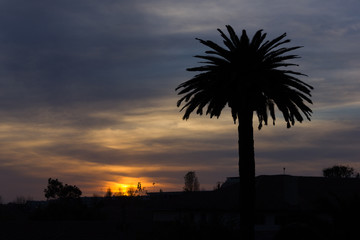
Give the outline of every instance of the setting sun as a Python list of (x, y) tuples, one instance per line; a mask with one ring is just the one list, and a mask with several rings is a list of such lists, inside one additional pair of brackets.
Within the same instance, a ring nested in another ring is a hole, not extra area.
[(130, 196), (139, 193), (137, 192), (140, 187), (143, 192), (143, 193), (147, 191), (153, 191), (155, 188), (155, 183), (149, 182), (143, 182), (138, 179), (134, 179), (133, 178), (129, 179), (122, 179), (124, 180), (122, 181), (127, 183), (111, 182), (106, 182), (105, 186), (107, 186), (106, 189), (110, 189), (113, 196)]
[(114, 184), (114, 190), (115, 188), (114, 192), (117, 193), (121, 196), (128, 196), (129, 194), (128, 192), (130, 188), (135, 188), (135, 186), (124, 184)]
[(127, 196), (129, 195), (128, 191), (131, 189), (136, 189), (136, 186), (134, 185), (126, 184), (122, 184), (114, 182), (109, 182), (105, 185), (107, 185), (106, 189), (110, 189), (113, 195), (116, 196)]

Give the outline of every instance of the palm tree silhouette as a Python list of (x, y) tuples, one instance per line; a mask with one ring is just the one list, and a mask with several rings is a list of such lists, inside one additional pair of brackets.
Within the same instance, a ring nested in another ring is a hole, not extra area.
[(267, 125), (269, 114), (275, 125), (275, 104), (282, 113), (289, 129), (296, 121), (303, 122), (303, 115), (310, 121), (312, 111), (305, 103), (312, 104), (310, 91), (314, 88), (298, 79), (299, 76), (307, 76), (299, 72), (288, 70), (286, 67), (299, 65), (287, 62), (299, 56), (286, 53), (301, 47), (299, 46), (286, 48), (281, 46), (291, 41), (284, 34), (270, 41), (265, 39), (267, 35), (260, 30), (256, 32), (250, 41), (244, 29), (240, 39), (231, 26), (227, 25), (228, 36), (218, 28), (226, 48), (222, 47), (210, 40), (206, 41), (196, 38), (200, 42), (211, 49), (204, 55), (196, 55), (195, 57), (205, 60), (202, 66), (186, 69), (192, 72), (200, 72), (191, 79), (180, 84), (176, 89), (181, 97), (177, 103), (178, 108), (183, 104), (180, 111), (185, 110), (183, 119), (188, 120), (191, 113), (196, 110), (196, 114), (202, 115), (205, 107), (207, 116), (218, 118), (226, 105), (230, 107), (234, 123), (238, 122), (238, 139), (240, 187), (240, 206), (242, 239), (254, 239), (254, 213), (255, 191), (255, 166), (253, 128), (253, 115), (255, 111), (259, 121), (258, 129), (260, 130), (263, 124)]

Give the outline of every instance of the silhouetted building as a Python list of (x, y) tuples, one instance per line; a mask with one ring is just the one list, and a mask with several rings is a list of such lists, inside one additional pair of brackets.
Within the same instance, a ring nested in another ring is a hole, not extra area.
[[(187, 239), (187, 235), (195, 234), (192, 239), (205, 239), (218, 236), (222, 239), (229, 239), (236, 238), (239, 230), (240, 221), (239, 206), (239, 191), (240, 177), (230, 177), (218, 190), (210, 191), (186, 192), (166, 192), (150, 193), (146, 196), (128, 197), (81, 197), (81, 204), (56, 204), (58, 200), (37, 202), (31, 201), (21, 205), (17, 204), (0, 205), (0, 218), (3, 222), (3, 236), (23, 236), (22, 232), (14, 232), (13, 229), (19, 229), (23, 228), (32, 229), (35, 235), (41, 231), (44, 224), (55, 222), (60, 225), (56, 229), (62, 229), (64, 236), (68, 236), (74, 226), (79, 226), (77, 236), (92, 236), (86, 239), (101, 239), (95, 237), (104, 234), (121, 236), (121, 239), (166, 239), (177, 234), (184, 234), (171, 239)], [(256, 181), (256, 239), (266, 240), (271, 239), (277, 234), (276, 240), (283, 239), (294, 239), (290, 234), (298, 233), (302, 236), (296, 239), (352, 239), (351, 235), (357, 234), (360, 219), (356, 218), (360, 213), (360, 178), (340, 178), (306, 177), (283, 175), (273, 175), (271, 176), (257, 176)], [(84, 231), (84, 226), (98, 226), (98, 230), (88, 233)], [(46, 230), (41, 236), (48, 236)], [(112, 226), (109, 231), (105, 230), (108, 226)]]
[[(341, 204), (348, 199), (354, 198), (358, 198), (360, 191), (360, 178), (335, 178), (313, 177), (305, 177), (285, 175), (275, 175), (267, 176), (265, 175), (256, 177), (256, 234), (258, 239), (271, 239), (281, 228), (294, 223), (305, 225), (309, 227), (316, 228), (315, 224), (330, 225), (336, 221), (336, 216), (334, 212), (341, 208)], [(231, 177), (216, 191), (207, 191), (186, 193), (182, 192), (149, 193), (150, 199), (154, 200), (153, 211), (153, 221), (156, 223), (170, 223), (215, 224), (220, 224), (228, 228), (237, 229), (239, 225), (240, 217), (238, 212), (239, 202), (239, 187), (240, 179), (237, 177)], [(356, 203), (360, 204), (360, 200)]]

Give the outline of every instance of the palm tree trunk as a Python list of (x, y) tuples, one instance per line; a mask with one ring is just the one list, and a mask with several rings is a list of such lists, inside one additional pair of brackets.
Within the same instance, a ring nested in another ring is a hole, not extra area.
[(238, 143), (239, 157), (239, 173), (240, 179), (239, 192), (240, 216), (241, 228), (240, 228), (242, 240), (253, 240), (255, 236), (254, 235), (255, 213), (255, 165), (254, 148), (253, 125), (253, 110), (248, 110), (246, 111), (242, 111), (238, 115), (238, 119), (239, 123), (238, 128), (238, 135), (239, 139)]

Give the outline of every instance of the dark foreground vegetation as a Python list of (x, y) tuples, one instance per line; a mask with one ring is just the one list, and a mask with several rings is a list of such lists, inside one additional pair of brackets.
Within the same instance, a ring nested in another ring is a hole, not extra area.
[[(229, 179), (219, 189), (212, 191), (184, 192), (169, 192), (151, 193), (142, 196), (62, 198), (40, 202), (30, 201), (24, 203), (0, 205), (0, 240), (33, 239), (74, 239), (78, 240), (107, 239), (115, 240), (150, 239), (220, 239), (240, 239), (240, 225), (239, 210), (237, 202), (239, 197), (238, 186), (238, 178)], [(360, 222), (360, 178), (295, 177), (286, 175), (257, 176), (257, 192), (255, 230), (255, 239), (260, 240), (307, 239), (327, 240), (348, 239), (357, 239)]]
[(23, 239), (85, 239), (89, 240), (94, 239), (191, 239), (203, 239), (216, 236), (220, 237), (231, 238), (236, 236), (236, 232), (226, 228), (218, 224), (195, 224), (189, 219), (183, 219), (179, 222), (163, 223), (161, 222), (155, 223), (152, 218), (153, 203), (144, 197), (120, 197), (118, 198), (86, 198), (70, 200), (56, 200), (38, 203), (34, 202), (29, 202), (25, 204), (9, 204), (0, 206), (0, 239), (4, 240)]
[[(24, 204), (10, 204), (0, 206), (0, 239), (4, 240), (25, 239), (77, 239), (91, 240), (96, 239), (170, 239), (239, 239), (239, 232), (237, 228), (231, 225), (225, 226), (220, 217), (209, 222), (195, 222), (191, 215), (183, 214), (183, 218), (173, 222), (155, 222), (152, 210), (154, 205), (148, 199), (136, 197), (123, 197), (108, 199), (92, 199), (93, 205), (84, 204), (81, 199), (74, 201), (56, 201), (45, 203), (35, 207), (31, 202)], [(276, 220), (281, 227), (273, 234), (258, 233), (256, 239), (272, 239), (277, 240), (290, 239), (354, 239), (353, 237), (358, 235), (357, 231), (360, 221), (357, 217), (360, 213), (360, 199), (357, 195), (350, 198), (344, 199), (338, 198), (336, 202), (331, 202), (335, 199), (325, 199), (319, 203), (319, 212), (326, 210), (332, 214), (333, 221), (329, 221), (328, 216), (308, 213), (282, 213)], [(260, 223), (263, 219), (259, 216), (256, 222)]]

